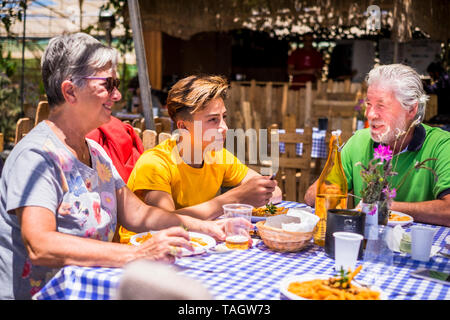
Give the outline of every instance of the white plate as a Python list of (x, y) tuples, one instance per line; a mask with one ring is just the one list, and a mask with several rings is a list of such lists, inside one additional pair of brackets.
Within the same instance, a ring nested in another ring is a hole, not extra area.
[(412, 217), (411, 216), (401, 212), (391, 210), (391, 214), (392, 213), (396, 214), (400, 216), (404, 216), (409, 217), (410, 220), (404, 221), (394, 221), (388, 220), (388, 225), (390, 226), (394, 226), (398, 225), (403, 226), (410, 224), (414, 221)]
[[(310, 274), (305, 274), (303, 275), (289, 276), (283, 279), (280, 284), (280, 299), (297, 300), (309, 300), (309, 299), (301, 297), (288, 291), (289, 284), (293, 282), (301, 282), (313, 280), (317, 279), (321, 279), (325, 280), (330, 278), (332, 276), (326, 275), (327, 276), (322, 275)], [(371, 289), (380, 292), (380, 300), (387, 300), (387, 296), (381, 289), (374, 287)], [(352, 284), (357, 287), (362, 287), (357, 284), (353, 283)]]
[[(189, 256), (203, 253), (207, 250), (216, 246), (216, 242), (215, 239), (205, 234), (194, 232), (189, 232), (190, 238), (200, 238), (207, 245), (202, 245), (194, 241), (190, 241), (194, 248), (193, 252), (186, 249), (182, 247), (182, 256)], [(134, 245), (141, 245), (136, 239), (144, 236), (148, 234), (149, 232), (144, 232), (132, 236), (130, 239), (130, 243)], [(150, 231), (152, 235), (159, 231)]]
[(255, 223), (259, 221), (264, 221), (268, 218), (267, 217), (255, 216), (252, 215), (251, 218), (251, 222), (254, 223)]

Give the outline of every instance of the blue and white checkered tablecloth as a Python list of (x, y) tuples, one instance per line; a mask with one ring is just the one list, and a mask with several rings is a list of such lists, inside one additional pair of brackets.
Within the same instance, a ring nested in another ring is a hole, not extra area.
[[(327, 152), (325, 139), (326, 135), (326, 130), (320, 130), (314, 127), (312, 130), (312, 140), (311, 158), (327, 158)], [(301, 156), (303, 144), (299, 142), (296, 146), (296, 154)], [(285, 145), (282, 141), (279, 144), (280, 149), (280, 153), (285, 153)], [(304, 129), (296, 129), (296, 133), (302, 133), (303, 135)], [(279, 133), (285, 133), (285, 129), (279, 129)]]
[[(315, 245), (311, 242), (303, 251), (295, 253), (283, 253), (269, 250), (261, 240), (252, 248), (248, 250), (237, 250), (229, 253), (219, 254), (207, 254), (177, 259), (175, 266), (179, 268), (179, 272), (200, 282), (208, 288), (214, 298), (222, 300), (263, 300), (280, 299), (279, 285), (283, 277), (308, 273), (324, 275), (334, 275), (334, 260), (329, 258), (325, 253), (323, 248)], [(74, 266), (63, 267), (32, 299), (90, 299), (114, 299), (123, 270), (119, 268), (90, 268)], [(440, 255), (433, 256), (427, 263), (412, 260), (408, 254), (394, 253), (394, 271), (392, 275), (387, 277), (377, 285), (385, 292), (389, 299), (440, 300), (450, 300), (450, 286), (411, 277), (410, 273), (419, 268), (428, 268), (440, 271), (450, 272), (450, 259)], [(450, 235), (450, 228), (432, 226), (437, 229), (434, 245), (443, 246), (445, 242), (445, 237)], [(280, 204), (286, 207), (304, 207), (305, 205), (285, 201)]]

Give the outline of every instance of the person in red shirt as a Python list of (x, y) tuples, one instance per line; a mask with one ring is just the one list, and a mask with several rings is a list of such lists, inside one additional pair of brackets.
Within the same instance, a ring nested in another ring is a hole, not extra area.
[(143, 144), (138, 135), (134, 131), (132, 126), (123, 122), (117, 118), (111, 116), (111, 120), (107, 123), (88, 133), (86, 137), (95, 141), (102, 146), (110, 157), (115, 167), (125, 183), (127, 182), (130, 174), (133, 169), (136, 162), (144, 150)]
[(292, 78), (292, 84), (291, 89), (298, 89), (305, 86), (307, 81), (315, 82), (320, 76), (321, 70), (324, 64), (322, 56), (312, 45), (313, 38), (312, 34), (309, 33), (304, 35), (303, 41), (304, 43), (304, 48), (298, 48), (291, 53), (288, 58), (288, 73)]

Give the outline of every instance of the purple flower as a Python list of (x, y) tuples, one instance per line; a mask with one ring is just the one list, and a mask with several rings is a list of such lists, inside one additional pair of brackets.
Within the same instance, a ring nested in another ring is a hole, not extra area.
[(372, 205), (371, 210), (367, 213), (372, 216), (377, 212), (377, 207), (376, 205)]
[(386, 196), (389, 199), (394, 199), (396, 196), (396, 189), (394, 188), (391, 190), (387, 187), (382, 190), (382, 191)]
[(377, 159), (384, 160), (388, 161), (392, 159), (392, 153), (393, 153), (389, 146), (384, 146), (380, 144), (375, 150), (374, 148), (374, 159)]

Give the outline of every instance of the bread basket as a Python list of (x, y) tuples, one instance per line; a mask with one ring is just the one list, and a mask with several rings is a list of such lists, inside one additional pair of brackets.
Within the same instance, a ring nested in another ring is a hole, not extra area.
[(282, 229), (270, 227), (265, 225), (265, 221), (260, 221), (256, 223), (256, 225), (259, 234), (265, 245), (274, 250), (284, 252), (292, 252), (301, 251), (309, 242), (312, 239), (314, 231), (308, 232), (295, 232), (287, 231)]

